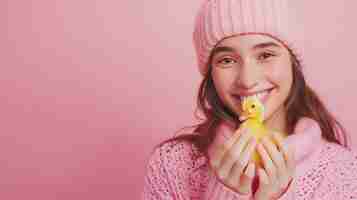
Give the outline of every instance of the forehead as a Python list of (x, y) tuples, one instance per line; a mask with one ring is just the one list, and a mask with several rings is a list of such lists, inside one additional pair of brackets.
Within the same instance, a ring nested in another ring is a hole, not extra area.
[(270, 48), (280, 49), (284, 49), (285, 48), (283, 44), (278, 40), (274, 38), (267, 35), (257, 34), (247, 34), (245, 35), (237, 35), (226, 38), (220, 41), (213, 50), (214, 55), (215, 54), (224, 51), (233, 51), (238, 50), (239, 52), (252, 51), (259, 49)]

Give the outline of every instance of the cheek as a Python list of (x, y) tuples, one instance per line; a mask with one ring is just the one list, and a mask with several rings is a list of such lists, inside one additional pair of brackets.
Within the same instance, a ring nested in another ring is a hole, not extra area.
[(290, 63), (278, 63), (270, 68), (270, 70), (268, 73), (269, 78), (272, 82), (276, 84), (281, 88), (290, 88), (290, 86), (292, 83), (292, 74), (291, 65), (288, 64)]
[(234, 79), (232, 79), (232, 73), (226, 72), (229, 70), (225, 71), (219, 70), (214, 71), (213, 69), (212, 74), (212, 78), (217, 92), (222, 101), (228, 101), (229, 97), (229, 94), (228, 94), (231, 88), (231, 84), (232, 84)]
[(213, 70), (212, 73), (212, 78), (215, 84), (217, 90), (225, 90), (229, 89), (229, 88), (232, 83), (232, 82), (234, 79), (231, 72), (228, 71), (230, 70)]

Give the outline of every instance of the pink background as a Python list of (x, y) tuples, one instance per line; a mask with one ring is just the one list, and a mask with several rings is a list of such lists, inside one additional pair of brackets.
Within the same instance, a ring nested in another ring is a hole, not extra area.
[[(58, 199), (127, 199), (138, 199), (142, 190), (146, 163), (152, 147), (160, 141), (169, 137), (178, 129), (194, 122), (193, 113), (196, 95), (201, 77), (197, 68), (192, 42), (193, 17), (201, 1), (149, 1), (145, 0), (127, 1), (96, 1), (92, 0), (62, 1), (9, 1), (0, 2), (1, 41), (0, 96), (0, 148), (0, 195), (2, 199), (35, 199), (39, 200)], [(331, 110), (346, 127), (353, 139), (353, 145), (357, 148), (357, 138), (353, 132), (357, 127), (355, 117), (356, 87), (356, 39), (357, 31), (355, 24), (357, 1), (309, 1), (304, 11), (307, 29), (305, 64), (308, 82), (317, 90)]]

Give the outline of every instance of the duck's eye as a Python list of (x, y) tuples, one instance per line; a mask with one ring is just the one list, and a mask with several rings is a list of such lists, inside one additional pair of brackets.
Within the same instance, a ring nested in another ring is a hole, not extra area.
[(254, 103), (252, 106), (251, 104), (251, 108), (255, 108), (255, 107)]

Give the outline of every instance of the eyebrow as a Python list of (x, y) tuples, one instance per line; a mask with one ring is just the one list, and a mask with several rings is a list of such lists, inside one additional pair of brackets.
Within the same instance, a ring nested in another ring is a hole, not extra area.
[[(270, 47), (274, 47), (281, 48), (281, 46), (273, 42), (264, 42), (266, 43), (261, 43), (257, 44), (252, 47), (253, 50), (258, 49), (266, 48)], [(213, 55), (214, 55), (221, 52), (234, 52), (235, 50), (234, 48), (227, 46), (218, 46), (220, 47), (216, 47), (213, 51)]]

